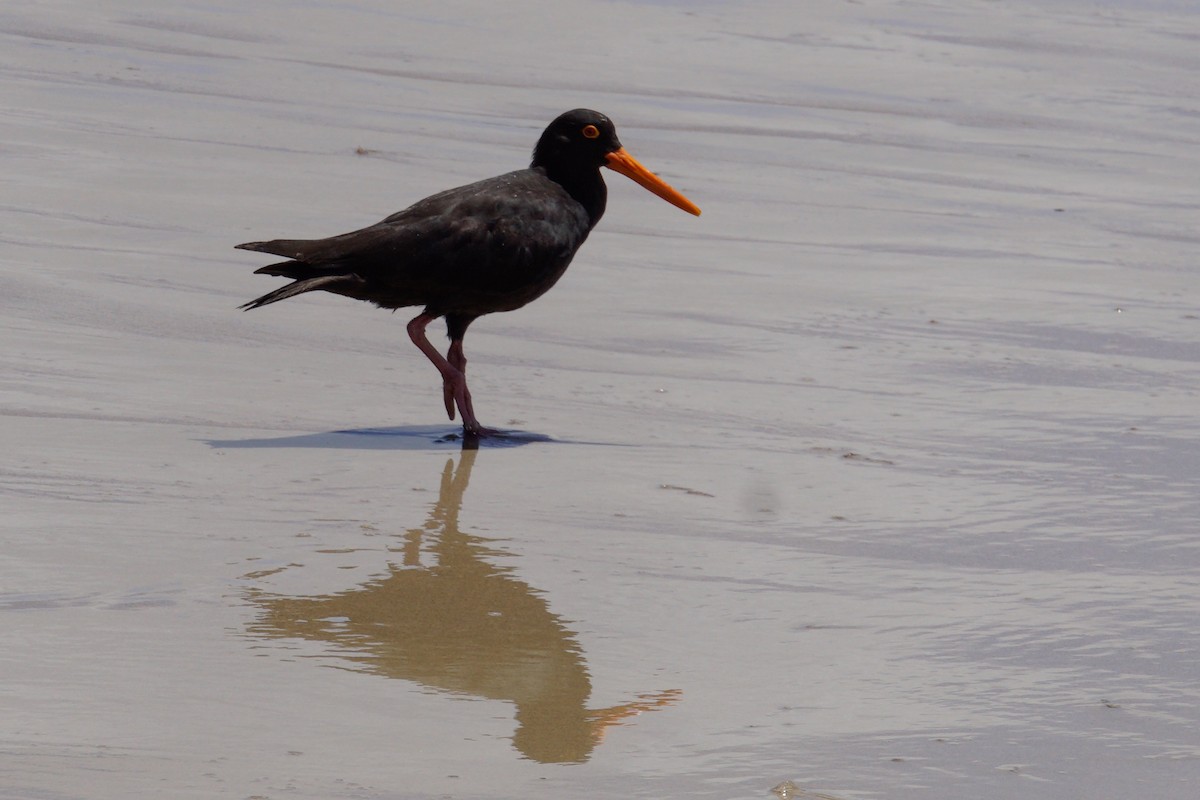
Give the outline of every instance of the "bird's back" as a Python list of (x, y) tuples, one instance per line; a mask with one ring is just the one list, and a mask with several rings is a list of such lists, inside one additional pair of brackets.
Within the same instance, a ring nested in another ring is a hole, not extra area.
[(422, 305), (439, 314), (455, 313), (473, 316), (518, 308), (542, 294), (557, 282), (594, 224), (581, 204), (538, 169), (523, 169), (432, 195), (372, 226), (330, 238), (315, 240), (278, 240), (245, 244), (240, 247), (292, 259), (258, 271), (302, 280), (321, 279), (318, 288), (393, 308)]

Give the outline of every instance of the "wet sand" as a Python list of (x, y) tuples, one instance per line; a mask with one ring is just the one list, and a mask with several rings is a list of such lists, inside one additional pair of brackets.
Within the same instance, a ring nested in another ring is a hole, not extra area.
[[(786, 780), (793, 798), (1194, 798), (1200, 788), (1200, 416), (1200, 314), (1196, 222), (1200, 217), (1199, 12), (1184, 2), (779, 2), (745, 5), (663, 3), (451, 4), (186, 4), (168, 8), (66, 0), (1, 10), (0, 257), (0, 798), (762, 798)], [(368, 224), (434, 191), (522, 166), (542, 126), (577, 105), (609, 113), (627, 148), (705, 209), (694, 219), (612, 174), (608, 212), (560, 285), (529, 308), (479, 320), (466, 341), (480, 420), (521, 434), (465, 452), (442, 414), (438, 376), (404, 336), (406, 318), (337, 297), (306, 297), (244, 315), (235, 307), (279, 284), (234, 243), (273, 236), (325, 236)]]

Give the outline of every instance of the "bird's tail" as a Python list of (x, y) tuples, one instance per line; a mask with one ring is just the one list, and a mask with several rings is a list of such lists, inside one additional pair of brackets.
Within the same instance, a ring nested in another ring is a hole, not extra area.
[[(346, 275), (325, 275), (300, 279), (255, 299), (239, 307), (243, 310), (253, 309), (311, 291), (325, 289), (334, 284), (346, 282)], [(256, 272), (266, 272), (269, 268), (263, 268)]]
[(249, 242), (235, 245), (235, 249), (266, 253), (300, 261), (307, 260), (313, 256), (312, 250), (314, 246), (320, 246), (324, 240), (275, 240), (255, 242)]

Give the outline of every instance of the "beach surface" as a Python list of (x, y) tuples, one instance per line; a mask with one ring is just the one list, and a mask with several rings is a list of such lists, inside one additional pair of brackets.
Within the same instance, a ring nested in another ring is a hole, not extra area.
[[(697, 2), (419, 3), (56, 1), (6, 4), (0, 15), (0, 799), (131, 800), (204, 798), (521, 799), (729, 798), (859, 800), (1193, 799), (1200, 787), (1200, 6), (1166, 0)], [(404, 334), (409, 315), (322, 294), (243, 314), (237, 306), (282, 284), (239, 241), (328, 236), (368, 225), (436, 191), (525, 166), (538, 133), (559, 113), (580, 106), (608, 113), (628, 150), (704, 209), (695, 219), (609, 172), (609, 210), (559, 285), (526, 309), (479, 319), (465, 341), (480, 421), (515, 433), (467, 451), (443, 412), (439, 377)]]

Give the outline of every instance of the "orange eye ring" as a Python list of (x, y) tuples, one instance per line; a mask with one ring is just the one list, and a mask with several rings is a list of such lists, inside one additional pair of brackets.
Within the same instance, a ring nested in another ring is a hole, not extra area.
[(590, 139), (597, 139), (600, 135), (600, 130), (594, 125), (589, 124), (583, 127), (581, 132), (584, 137)]

